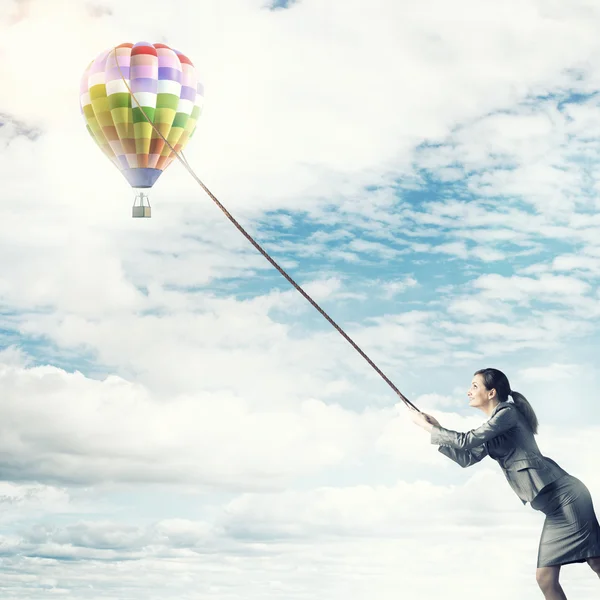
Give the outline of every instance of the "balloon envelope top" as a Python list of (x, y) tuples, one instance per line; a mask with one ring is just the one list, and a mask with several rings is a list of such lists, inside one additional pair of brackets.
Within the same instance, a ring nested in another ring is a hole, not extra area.
[(100, 53), (88, 66), (81, 79), (80, 104), (87, 129), (100, 148), (123, 174), (133, 188), (150, 188), (176, 156), (154, 128), (160, 132), (178, 153), (184, 149), (194, 132), (203, 107), (204, 88), (190, 59), (180, 52), (165, 45), (140, 42), (135, 44), (125, 43)]

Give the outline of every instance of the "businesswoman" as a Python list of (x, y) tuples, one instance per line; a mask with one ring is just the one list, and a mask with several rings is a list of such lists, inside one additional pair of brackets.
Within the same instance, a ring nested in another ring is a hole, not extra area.
[(537, 432), (538, 422), (534, 411), (524, 396), (511, 390), (507, 375), (496, 369), (488, 368), (475, 372), (468, 395), (470, 405), (483, 411), (489, 418), (482, 426), (465, 433), (444, 429), (433, 416), (415, 411), (410, 414), (414, 422), (431, 433), (431, 443), (439, 446), (439, 451), (463, 467), (468, 467), (489, 456), (498, 462), (511, 487), (524, 504), (529, 502), (532, 507), (546, 515), (539, 545), (536, 578), (546, 600), (567, 600), (559, 581), (560, 568), (564, 564), (586, 562), (600, 578), (600, 528), (588, 489), (580, 480), (569, 474), (555, 462), (541, 454), (534, 437)]

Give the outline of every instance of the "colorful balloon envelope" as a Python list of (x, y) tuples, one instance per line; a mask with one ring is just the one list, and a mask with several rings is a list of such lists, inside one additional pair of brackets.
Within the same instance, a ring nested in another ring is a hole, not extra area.
[[(188, 57), (166, 45), (141, 42), (134, 44), (126, 43), (102, 52), (87, 67), (81, 81), (80, 106), (89, 132), (97, 144), (122, 173), (133, 188), (151, 188), (165, 169), (172, 163), (176, 156), (154, 128), (154, 126), (177, 152), (183, 151), (194, 132), (203, 107), (204, 90), (194, 66)], [(134, 202), (134, 216), (150, 216), (150, 210), (137, 210)]]

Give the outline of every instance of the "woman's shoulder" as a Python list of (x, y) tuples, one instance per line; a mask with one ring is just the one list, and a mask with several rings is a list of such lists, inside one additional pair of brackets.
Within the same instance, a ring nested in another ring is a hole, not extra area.
[(489, 423), (504, 428), (511, 428), (518, 424), (519, 416), (519, 412), (515, 405), (511, 402), (499, 402), (491, 414), (488, 420)]
[(496, 406), (491, 415), (492, 418), (502, 412), (507, 415), (507, 411), (515, 411), (516, 407), (513, 402), (507, 401), (499, 402)]

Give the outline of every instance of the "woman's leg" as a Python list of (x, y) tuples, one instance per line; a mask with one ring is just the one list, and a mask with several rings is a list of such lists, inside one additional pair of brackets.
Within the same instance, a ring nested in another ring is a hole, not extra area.
[(545, 600), (567, 600), (566, 596), (559, 583), (560, 566), (549, 566), (536, 569), (536, 579), (540, 588), (544, 595)]
[(594, 558), (589, 558), (588, 557), (587, 562), (594, 572), (600, 577), (600, 557), (592, 557)]

